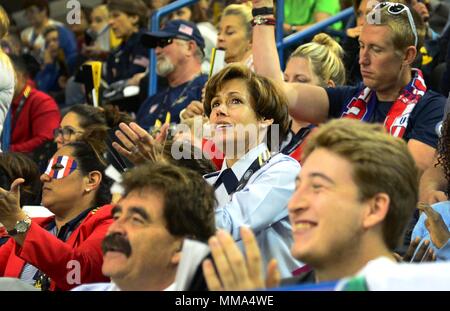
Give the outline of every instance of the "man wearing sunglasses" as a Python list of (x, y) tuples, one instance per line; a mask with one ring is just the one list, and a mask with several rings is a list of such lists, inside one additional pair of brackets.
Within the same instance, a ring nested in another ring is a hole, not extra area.
[(155, 48), (157, 59), (157, 74), (167, 79), (168, 87), (162, 90), (146, 100), (141, 106), (137, 114), (136, 120), (139, 125), (147, 130), (154, 126), (158, 119), (162, 122), (168, 119), (168, 114), (170, 113), (171, 122), (180, 123), (179, 114), (192, 100), (201, 100), (201, 92), (203, 87), (207, 80), (207, 75), (201, 74), (201, 66), (204, 55), (205, 42), (200, 32), (195, 24), (191, 22), (180, 20), (174, 20), (169, 22), (163, 27), (161, 31), (148, 33), (142, 36), (142, 43), (149, 48)]
[[(412, 64), (416, 58), (417, 52), (422, 45), (424, 32), (422, 21), (415, 11), (400, 3), (383, 3), (376, 6), (367, 16), (367, 22), (362, 28), (359, 38), (360, 52), (360, 69), (364, 84), (353, 87), (324, 88), (303, 84), (282, 83), (275, 42), (273, 26), (266, 24), (256, 25), (253, 32), (254, 62), (258, 73), (280, 81), (290, 102), (290, 113), (293, 118), (315, 124), (325, 122), (331, 118), (352, 118), (373, 123), (383, 123), (386, 129), (391, 135), (402, 138), (408, 142), (408, 146), (421, 172), (430, 166), (436, 149), (438, 138), (434, 130), (436, 124), (442, 120), (445, 101), (444, 97), (427, 89), (421, 71), (413, 68)], [(273, 7), (273, 0), (253, 0), (254, 8)]]

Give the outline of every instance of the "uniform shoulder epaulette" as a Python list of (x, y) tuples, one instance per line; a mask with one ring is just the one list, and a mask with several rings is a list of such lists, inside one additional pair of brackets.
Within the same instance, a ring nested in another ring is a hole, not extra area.
[(100, 208), (101, 207), (98, 207), (94, 208), (91, 212), (93, 216)]

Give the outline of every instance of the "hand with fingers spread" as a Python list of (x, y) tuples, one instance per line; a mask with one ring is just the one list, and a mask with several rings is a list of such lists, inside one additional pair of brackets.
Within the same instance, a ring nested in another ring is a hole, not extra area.
[(408, 262), (412, 262), (416, 263), (425, 262), (436, 261), (436, 255), (433, 249), (429, 246), (431, 241), (425, 240), (420, 244), (421, 240), (418, 236), (415, 240), (411, 241), (410, 245), (407, 251), (403, 257), (401, 261)]
[(434, 210), (429, 204), (423, 203), (418, 203), (418, 209), (423, 212), (424, 212), (427, 217), (425, 221), (425, 225), (430, 235), (431, 240), (436, 247), (440, 249), (446, 244), (450, 237), (450, 232), (440, 213)]
[(263, 266), (260, 251), (253, 233), (249, 228), (241, 227), (241, 234), (246, 254), (245, 258), (230, 234), (222, 230), (218, 230), (217, 234), (209, 239), (209, 243), (216, 270), (211, 260), (205, 260), (203, 264), (203, 271), (209, 290), (244, 290), (259, 289), (267, 287), (275, 287), (279, 285), (280, 281), (280, 276), (275, 259), (268, 263), (267, 278), (264, 282)]
[(15, 225), (17, 221), (25, 219), (26, 217), (25, 213), (21, 210), (20, 203), (20, 185), (26, 181), (22, 177), (14, 180), (9, 191), (0, 187), (0, 222), (5, 226), (7, 230), (11, 230)]
[(132, 122), (129, 126), (124, 123), (119, 124), (120, 132), (118, 129), (115, 133), (117, 137), (123, 145), (113, 142), (112, 146), (122, 155), (129, 159), (133, 164), (137, 165), (147, 161), (152, 161), (154, 162), (160, 160), (161, 155), (164, 142), (167, 136), (168, 124), (163, 125), (160, 132), (156, 138), (154, 138), (146, 131), (136, 123)]

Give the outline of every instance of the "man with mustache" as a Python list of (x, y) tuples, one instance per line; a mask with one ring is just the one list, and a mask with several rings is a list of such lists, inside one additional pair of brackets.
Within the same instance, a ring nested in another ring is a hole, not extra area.
[(157, 120), (164, 122), (169, 112), (171, 122), (180, 123), (179, 113), (193, 100), (200, 100), (203, 87), (207, 80), (207, 75), (201, 74), (201, 66), (204, 55), (205, 42), (195, 23), (181, 20), (174, 20), (167, 23), (161, 31), (146, 33), (142, 38), (143, 44), (150, 48), (155, 48), (157, 59), (157, 71), (158, 75), (167, 79), (168, 87), (150, 97), (141, 105), (136, 118), (138, 124), (142, 127), (147, 130), (154, 126)]
[(204, 242), (215, 233), (214, 212), (215, 202), (214, 191), (197, 172), (167, 164), (148, 164), (133, 169), (124, 174), (123, 178), (124, 196), (112, 210), (114, 222), (110, 227), (103, 243), (104, 256), (102, 269), (103, 275), (111, 277), (112, 283), (98, 283), (77, 287), (76, 291), (87, 290), (116, 291), (114, 290), (150, 290), (154, 291), (167, 290), (173, 290), (175, 286), (174, 282), (181, 255), (181, 249), (186, 238)]

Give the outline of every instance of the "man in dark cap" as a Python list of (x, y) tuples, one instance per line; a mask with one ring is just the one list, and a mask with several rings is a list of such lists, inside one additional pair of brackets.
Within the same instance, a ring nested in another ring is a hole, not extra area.
[(138, 112), (136, 120), (139, 125), (147, 130), (153, 127), (158, 119), (162, 122), (166, 121), (169, 113), (171, 122), (177, 123), (180, 121), (179, 114), (192, 100), (201, 100), (201, 92), (203, 87), (207, 80), (207, 76), (201, 73), (201, 65), (204, 55), (204, 40), (195, 24), (187, 21), (179, 20), (174, 20), (167, 23), (160, 31), (147, 33), (142, 36), (142, 43), (149, 48), (155, 48), (157, 59), (157, 71), (158, 75), (167, 79), (168, 87), (148, 98), (141, 106)]

